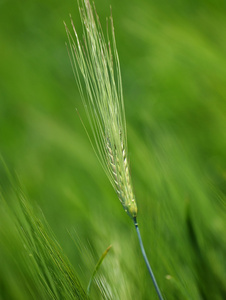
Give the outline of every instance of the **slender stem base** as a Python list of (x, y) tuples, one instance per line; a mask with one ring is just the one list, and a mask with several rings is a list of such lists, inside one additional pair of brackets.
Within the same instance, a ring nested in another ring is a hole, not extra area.
[(163, 297), (159, 288), (153, 272), (148, 260), (143, 244), (142, 240), (138, 226), (138, 224), (136, 220), (136, 218), (134, 218), (134, 223), (138, 237), (140, 246), (142, 253), (144, 259), (150, 275), (152, 280), (157, 293), (160, 300), (163, 300)]

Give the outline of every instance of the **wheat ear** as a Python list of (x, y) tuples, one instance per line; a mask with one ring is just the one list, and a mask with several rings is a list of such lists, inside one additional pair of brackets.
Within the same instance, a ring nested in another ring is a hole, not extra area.
[[(72, 35), (65, 23), (65, 26), (69, 42), (69, 54), (75, 77), (92, 131), (89, 137), (96, 154), (112, 185), (113, 186), (124, 209), (127, 213), (134, 221), (143, 255), (160, 299), (162, 299), (162, 297), (146, 256), (136, 220), (137, 214), (137, 206), (133, 190), (131, 178), (129, 170), (126, 129), (125, 112), (124, 107), (121, 76), (119, 60), (117, 50), (112, 16), (110, 17), (111, 31), (111, 38), (107, 32), (107, 39), (105, 39), (96, 10), (94, 6), (95, 14), (93, 13), (93, 9), (88, 0), (82, 0), (82, 3), (78, 0), (79, 6), (79, 10), (83, 28), (83, 43), (80, 42), (72, 19), (71, 22), (73, 33)], [(82, 87), (85, 83), (85, 89)]]

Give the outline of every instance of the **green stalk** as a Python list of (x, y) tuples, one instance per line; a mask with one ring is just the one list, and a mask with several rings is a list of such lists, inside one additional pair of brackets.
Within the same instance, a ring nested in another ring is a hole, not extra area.
[(147, 268), (152, 280), (156, 291), (160, 300), (163, 300), (163, 297), (160, 290), (155, 277), (151, 267), (145, 251), (145, 249), (143, 245), (142, 238), (139, 229), (138, 224), (136, 218), (134, 218), (134, 223), (138, 237), (139, 242), (142, 254), (146, 264)]

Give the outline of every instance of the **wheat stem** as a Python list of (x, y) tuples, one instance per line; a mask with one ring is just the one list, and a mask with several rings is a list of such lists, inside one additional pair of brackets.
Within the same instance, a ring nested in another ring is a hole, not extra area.
[(153, 282), (155, 289), (160, 300), (163, 300), (163, 297), (160, 290), (156, 280), (153, 272), (148, 259), (143, 244), (141, 236), (138, 225), (136, 218), (134, 218), (134, 223), (138, 237), (141, 250), (142, 254), (144, 259), (149, 273)]

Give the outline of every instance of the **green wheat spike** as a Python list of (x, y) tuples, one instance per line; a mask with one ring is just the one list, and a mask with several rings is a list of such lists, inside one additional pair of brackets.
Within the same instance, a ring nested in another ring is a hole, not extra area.
[[(69, 54), (73, 70), (75, 77), (92, 131), (92, 136), (88, 134), (95, 152), (112, 185), (113, 186), (124, 209), (133, 220), (137, 231), (142, 252), (147, 266), (160, 299), (163, 299), (146, 256), (139, 231), (136, 219), (137, 215), (137, 206), (134, 193), (129, 169), (128, 158), (126, 124), (123, 96), (121, 75), (119, 59), (117, 50), (112, 16), (110, 17), (111, 31), (111, 35), (107, 34), (107, 39), (105, 39), (95, 7), (90, 4), (89, 0), (83, 0), (79, 8), (83, 29), (83, 43), (81, 43), (71, 17), (71, 24), (73, 32), (72, 34), (65, 23), (65, 26), (69, 42)], [(85, 85), (85, 90), (82, 86)]]
[[(113, 20), (110, 16), (112, 35), (112, 47), (109, 36), (106, 43), (97, 14), (95, 19), (89, 1), (84, 1), (84, 5), (80, 10), (81, 19), (83, 23), (84, 37), (84, 45), (81, 44), (76, 31), (72, 19), (71, 21), (73, 30), (75, 37), (73, 37), (65, 24), (71, 50), (70, 55), (75, 76), (89, 121), (91, 125), (93, 137), (93, 146), (98, 157), (114, 188), (126, 212), (133, 218), (137, 216), (137, 207), (133, 191), (127, 158), (128, 157), (127, 146), (126, 127), (124, 105), (122, 94), (121, 74), (114, 33)], [(82, 87), (81, 77), (83, 78), (86, 89), (86, 97)]]

